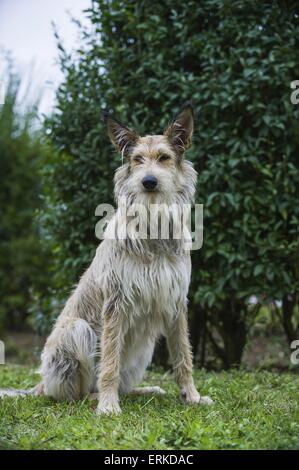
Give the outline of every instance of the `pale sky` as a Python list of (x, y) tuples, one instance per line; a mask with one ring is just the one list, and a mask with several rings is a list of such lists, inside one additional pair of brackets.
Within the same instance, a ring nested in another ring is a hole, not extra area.
[[(84, 21), (83, 10), (90, 6), (92, 0), (0, 0), (0, 49), (10, 50), (19, 67), (22, 75), (28, 77), (30, 66), (34, 61), (33, 82), (37, 89), (42, 89), (43, 96), (40, 111), (44, 113), (49, 113), (53, 107), (55, 90), (62, 78), (57, 62), (57, 49), (50, 22), (54, 21), (68, 51), (76, 46), (76, 27), (70, 20), (68, 12), (74, 17)], [(0, 57), (0, 75), (3, 68)]]

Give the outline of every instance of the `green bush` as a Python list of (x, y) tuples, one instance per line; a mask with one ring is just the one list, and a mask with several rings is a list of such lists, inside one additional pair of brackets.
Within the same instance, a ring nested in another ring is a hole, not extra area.
[(13, 64), (8, 65), (6, 78), (7, 86), (4, 105), (0, 105), (0, 191), (1, 213), (0, 236), (0, 265), (1, 269), (0, 286), (1, 299), (0, 310), (0, 331), (4, 328), (23, 328), (30, 311), (32, 296), (32, 290), (36, 289), (44, 292), (47, 286), (49, 277), (48, 266), (48, 254), (42, 241), (42, 235), (37, 222), (37, 212), (41, 206), (40, 193), (39, 160), (46, 151), (41, 143), (35, 130), (36, 122), (37, 105), (31, 105), (26, 109), (21, 109), (18, 100), (21, 82), (14, 69)]
[(94, 209), (101, 202), (112, 202), (112, 174), (120, 162), (120, 156), (113, 153), (101, 120), (101, 109), (113, 109), (118, 116), (141, 133), (160, 132), (184, 100), (192, 98), (197, 116), (195, 143), (189, 155), (199, 173), (197, 201), (204, 204), (204, 244), (201, 250), (193, 254), (193, 276), (190, 307), (192, 317), (192, 337), (203, 359), (207, 343), (226, 368), (240, 362), (254, 308), (248, 308), (248, 297), (256, 295), (268, 302), (274, 299), (291, 299), (291, 316), (298, 289), (298, 259), (299, 183), (298, 164), (299, 136), (298, 127), (299, 107), (290, 103), (290, 82), (299, 77), (299, 10), (296, 2), (204, 0), (148, 2), (96, 0), (86, 12), (90, 20), (90, 28), (81, 28), (81, 41), (76, 50), (69, 55), (58, 37), (61, 66), (65, 78), (57, 93), (58, 106), (47, 124), (47, 131), (58, 150), (44, 174), (48, 210), (44, 214), (45, 226), (54, 241), (57, 278), (57, 286), (64, 290), (76, 281), (91, 259), (97, 243), (94, 233), (95, 220)]

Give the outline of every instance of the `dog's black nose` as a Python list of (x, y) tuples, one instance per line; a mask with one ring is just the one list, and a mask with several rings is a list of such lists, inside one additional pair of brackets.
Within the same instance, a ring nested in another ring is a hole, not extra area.
[(148, 190), (152, 190), (156, 187), (158, 182), (157, 178), (151, 175), (147, 175), (149, 176), (145, 176), (142, 181), (143, 186)]

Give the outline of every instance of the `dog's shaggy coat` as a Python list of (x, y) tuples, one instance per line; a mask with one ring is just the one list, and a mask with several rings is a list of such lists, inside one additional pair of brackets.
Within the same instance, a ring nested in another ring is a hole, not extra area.
[[(185, 249), (182, 239), (140, 239), (136, 238), (110, 239), (106, 236), (97, 249), (95, 257), (66, 304), (45, 344), (40, 371), (42, 380), (36, 391), (59, 400), (77, 400), (94, 391), (98, 392), (98, 413), (120, 413), (119, 394), (137, 391), (164, 393), (159, 387), (136, 388), (151, 360), (157, 338), (165, 334), (177, 382), (181, 390), (181, 396), (186, 403), (211, 403), (210, 399), (199, 395), (194, 385), (192, 375), (192, 360), (187, 327), (187, 299), (191, 270), (190, 252)], [(111, 116), (106, 114), (108, 133), (113, 143), (126, 161), (117, 171), (115, 177), (115, 197), (117, 202), (123, 200), (128, 208), (135, 203), (141, 204), (148, 209), (150, 204), (183, 205), (192, 202), (195, 193), (196, 173), (191, 163), (184, 159), (184, 150), (190, 146), (193, 129), (193, 113), (190, 105), (186, 105), (162, 135), (140, 137)], [(118, 210), (108, 225), (107, 232), (115, 227), (126, 229), (127, 221)], [(144, 179), (149, 176), (156, 182), (155, 188), (145, 188)]]

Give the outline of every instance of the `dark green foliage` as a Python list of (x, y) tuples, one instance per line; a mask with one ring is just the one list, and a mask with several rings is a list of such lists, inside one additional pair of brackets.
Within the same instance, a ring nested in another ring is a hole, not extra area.
[(33, 105), (29, 110), (20, 112), (17, 102), (17, 98), (20, 88), (20, 80), (11, 67), (10, 69), (4, 105), (0, 105), (0, 193), (1, 213), (0, 236), (0, 264), (1, 268), (0, 283), (0, 328), (25, 327), (24, 322), (30, 310), (31, 294), (33, 288), (45, 291), (47, 284), (47, 252), (41, 242), (41, 234), (36, 224), (37, 212), (41, 205), (40, 196), (40, 180), (38, 172), (39, 157), (46, 152), (32, 130), (36, 116), (36, 110)]
[(197, 201), (204, 204), (204, 245), (200, 251), (193, 254), (193, 281), (190, 295), (193, 335), (199, 345), (200, 356), (204, 358), (207, 341), (225, 366), (239, 363), (253, 311), (247, 307), (249, 295), (258, 295), (267, 302), (288, 295), (295, 299), (299, 288), (298, 264), (299, 180), (298, 165), (299, 143), (299, 107), (290, 103), (290, 82), (299, 77), (299, 10), (296, 2), (190, 0), (184, 1), (110, 1), (96, 0), (86, 13), (90, 19), (91, 28), (81, 28), (81, 43), (70, 57), (59, 43), (62, 69), (66, 77), (57, 94), (58, 102), (57, 109), (47, 125), (51, 138), (58, 149), (45, 173), (48, 209), (45, 215), (46, 227), (55, 239), (59, 288), (72, 285), (91, 259), (97, 243), (94, 235), (95, 207), (102, 202), (111, 202), (113, 170), (120, 164), (120, 157), (113, 153), (101, 120), (101, 109), (114, 109), (117, 115), (140, 132), (159, 133), (185, 100), (193, 98), (197, 119), (194, 146), (188, 155), (194, 162), (199, 174)]

